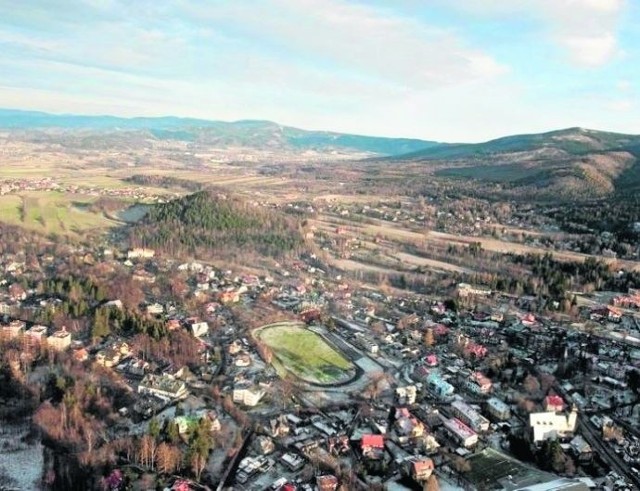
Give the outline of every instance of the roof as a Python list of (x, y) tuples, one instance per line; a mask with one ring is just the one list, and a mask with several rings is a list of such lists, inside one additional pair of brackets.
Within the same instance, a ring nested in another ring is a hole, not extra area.
[(432, 459), (428, 458), (424, 458), (426, 459), (414, 460), (412, 463), (412, 468), (415, 473), (418, 474), (428, 470), (433, 470), (434, 466)]
[(547, 405), (558, 406), (563, 406), (564, 404), (563, 398), (557, 395), (550, 395), (546, 397), (545, 401)]
[(384, 448), (384, 439), (382, 435), (363, 435), (361, 443), (362, 447)]

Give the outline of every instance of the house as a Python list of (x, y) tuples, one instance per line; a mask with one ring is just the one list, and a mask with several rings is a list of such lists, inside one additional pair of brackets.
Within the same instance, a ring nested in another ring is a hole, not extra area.
[(486, 394), (490, 392), (492, 387), (492, 383), (491, 380), (479, 372), (475, 372), (469, 377), (465, 377), (462, 381), (462, 386), (467, 390), (473, 394)]
[(56, 351), (63, 351), (67, 349), (71, 344), (71, 333), (68, 332), (64, 326), (63, 328), (53, 333), (47, 340), (50, 348)]
[(292, 453), (284, 453), (281, 458), (281, 462), (293, 472), (299, 471), (304, 467), (305, 461), (303, 458), (296, 455)]
[(553, 412), (547, 412), (531, 413), (529, 416), (529, 426), (532, 432), (533, 442), (538, 443), (549, 439), (566, 438), (574, 433), (577, 425), (577, 408), (574, 406), (569, 414)]
[(564, 402), (561, 396), (555, 395), (550, 395), (545, 398), (544, 403), (544, 410), (548, 412), (559, 412), (563, 411), (564, 407)]
[(145, 259), (153, 258), (155, 256), (155, 252), (153, 249), (139, 248), (135, 248), (128, 251), (127, 254), (127, 259), (136, 259), (140, 258)]
[(397, 399), (400, 404), (406, 404), (410, 405), (415, 403), (417, 392), (416, 386), (412, 385), (409, 386), (396, 388), (396, 395)]
[(14, 320), (7, 324), (3, 324), (1, 329), (2, 329), (3, 338), (4, 337), (11, 339), (13, 339), (23, 334), (26, 327), (26, 323), (22, 321), (18, 320)]
[(363, 456), (372, 459), (379, 459), (382, 457), (384, 450), (384, 439), (383, 435), (366, 434), (362, 436), (361, 443), (361, 449)]
[(218, 298), (219, 302), (224, 305), (239, 302), (240, 298), (240, 294), (236, 291), (226, 291), (219, 293)]
[(240, 353), (236, 358), (234, 364), (237, 367), (246, 367), (250, 366), (252, 362), (251, 357), (249, 354), (245, 353)]
[(188, 391), (185, 383), (167, 374), (159, 375), (147, 374), (138, 387), (138, 392), (142, 394), (147, 394), (155, 396), (161, 399), (169, 401), (179, 399), (185, 399), (188, 395)]
[(438, 360), (437, 355), (433, 354), (428, 354), (425, 358), (424, 364), (429, 367), (434, 367), (438, 365)]
[(164, 312), (164, 308), (161, 304), (157, 303), (152, 303), (154, 304), (147, 305), (146, 310), (147, 313), (153, 315), (158, 315), (163, 313)]
[(434, 470), (434, 463), (432, 459), (427, 457), (414, 457), (406, 461), (405, 465), (407, 466), (407, 473), (417, 482), (426, 481), (432, 474)]
[(89, 354), (85, 347), (80, 347), (78, 348), (73, 350), (72, 355), (74, 359), (75, 360), (79, 362), (83, 362), (89, 359)]
[(208, 334), (209, 328), (209, 326), (207, 322), (201, 321), (203, 322), (194, 322), (190, 324), (190, 328), (193, 335), (193, 336), (198, 337), (204, 336), (204, 335)]
[(462, 446), (467, 448), (476, 445), (478, 441), (478, 435), (461, 421), (455, 418), (445, 419), (443, 421), (444, 427), (455, 440)]
[(233, 402), (238, 403), (251, 407), (256, 406), (265, 394), (264, 390), (246, 385), (242, 384), (235, 387), (233, 391)]
[(492, 293), (491, 289), (480, 286), (474, 286), (469, 284), (463, 283), (459, 283), (457, 286), (457, 293), (459, 297), (464, 298), (471, 296), (490, 296)]
[(571, 440), (570, 445), (571, 450), (580, 462), (587, 462), (591, 460), (593, 456), (593, 450), (591, 446), (587, 443), (581, 435), (577, 435)]
[(336, 491), (339, 483), (337, 477), (333, 475), (316, 475), (316, 484), (319, 491)]
[(487, 400), (486, 409), (490, 416), (491, 416), (497, 420), (504, 420), (509, 419), (511, 415), (509, 406), (504, 402), (497, 398), (493, 397)]
[(433, 392), (440, 397), (448, 397), (454, 393), (454, 387), (443, 379), (438, 372), (432, 371), (428, 376), (426, 380), (428, 388)]

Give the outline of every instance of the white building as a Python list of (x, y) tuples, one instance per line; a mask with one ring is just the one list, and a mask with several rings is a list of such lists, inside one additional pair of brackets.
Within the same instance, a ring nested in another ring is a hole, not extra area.
[(541, 442), (548, 439), (565, 438), (573, 434), (576, 428), (578, 412), (575, 406), (569, 414), (564, 413), (548, 412), (531, 413), (529, 424), (533, 434), (533, 438), (534, 442)]
[(49, 347), (57, 351), (63, 351), (67, 349), (71, 344), (72, 338), (70, 333), (63, 327), (62, 329), (53, 333), (47, 340)]
[(396, 388), (396, 395), (397, 399), (400, 404), (414, 404), (416, 400), (417, 390), (415, 385), (408, 385), (410, 386)]
[(475, 431), (487, 431), (489, 428), (490, 422), (476, 410), (461, 400), (457, 400), (452, 403), (451, 408), (453, 414), (463, 422), (471, 427)]
[(246, 386), (236, 386), (233, 391), (233, 401), (236, 403), (240, 403), (246, 406), (256, 406), (265, 394), (264, 390)]
[(138, 392), (142, 394), (150, 394), (165, 400), (183, 399), (187, 397), (188, 391), (185, 383), (169, 375), (165, 374), (159, 376), (151, 374), (147, 374), (138, 387)]
[(208, 334), (209, 326), (207, 322), (193, 322), (190, 327), (192, 332), (192, 334), (196, 337), (200, 337), (205, 335)]
[(155, 256), (155, 252), (153, 249), (139, 248), (134, 248), (136, 249), (129, 250), (127, 254), (127, 258), (129, 259), (144, 258), (149, 259), (147, 258), (152, 258)]

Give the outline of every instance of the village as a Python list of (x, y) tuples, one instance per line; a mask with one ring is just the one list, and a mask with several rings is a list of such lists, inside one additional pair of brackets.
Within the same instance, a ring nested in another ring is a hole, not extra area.
[[(30, 275), (46, 270), (61, 259), (50, 255), (37, 258), (38, 268), (19, 255), (3, 255), (0, 305), (2, 342), (20, 346), (23, 354), (16, 362), (16, 371), (42, 360), (68, 356), (78, 365), (107, 371), (129, 391), (106, 438), (146, 434), (153, 426), (174, 427), (185, 443), (194, 426), (205, 419), (214, 444), (201, 471), (203, 481), (239, 489), (304, 489), (335, 490), (342, 484), (370, 489), (421, 489), (436, 480), (440, 489), (499, 489), (626, 490), (640, 485), (640, 433), (637, 428), (640, 351), (639, 319), (640, 293), (632, 290), (626, 295), (598, 292), (583, 296), (579, 322), (564, 324), (530, 313), (526, 299), (461, 282), (447, 299), (358, 285), (320, 267), (313, 256), (285, 265), (271, 275), (236, 273), (194, 261), (183, 263), (163, 258), (150, 249), (88, 251), (80, 246), (71, 252), (80, 258), (100, 256), (104, 263), (128, 270), (147, 293), (139, 306), (145, 319), (169, 333), (181, 333), (194, 341), (195, 356), (182, 365), (168, 363), (139, 348), (132, 336), (112, 331), (99, 336), (70, 325), (58, 327), (23, 321), (24, 312), (54, 311), (63, 299), (28, 288)], [(316, 373), (298, 366), (266, 336), (280, 328), (313, 336), (318, 347), (339, 355), (345, 364), (341, 371), (320, 367)], [(183, 298), (197, 299), (197, 311), (189, 311), (172, 299), (154, 297), (152, 287), (162, 276), (181, 277)], [(101, 300), (100, 311), (122, 311), (124, 297)], [(244, 325), (238, 308), (256, 318)], [(229, 439), (238, 443), (231, 454), (223, 443)], [(173, 480), (169, 486), (189, 486), (187, 480)], [(43, 376), (37, 367), (27, 377)]]

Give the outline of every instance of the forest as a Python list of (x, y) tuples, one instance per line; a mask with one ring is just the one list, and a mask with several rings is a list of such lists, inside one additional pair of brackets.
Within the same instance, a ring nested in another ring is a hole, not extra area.
[(272, 257), (281, 257), (303, 246), (303, 242), (297, 221), (276, 211), (247, 203), (238, 197), (234, 197), (211, 190), (206, 190), (156, 206), (144, 217), (143, 221), (131, 227), (129, 231), (129, 240), (132, 247), (149, 247), (162, 250), (173, 255), (190, 255), (202, 257), (243, 255), (250, 252)]

